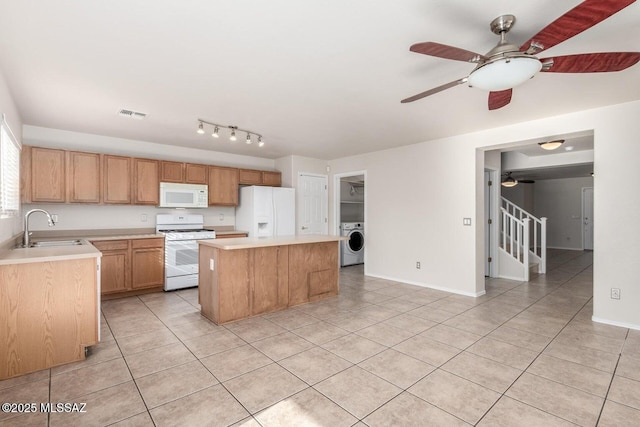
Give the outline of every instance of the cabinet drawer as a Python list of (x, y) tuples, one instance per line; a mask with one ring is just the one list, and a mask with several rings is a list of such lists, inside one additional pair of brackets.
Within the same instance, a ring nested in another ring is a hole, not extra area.
[(144, 248), (164, 248), (164, 238), (150, 238), (148, 239), (131, 239), (133, 249)]
[(101, 251), (116, 250), (128, 250), (128, 240), (107, 240), (105, 241), (93, 241), (91, 242), (97, 249)]

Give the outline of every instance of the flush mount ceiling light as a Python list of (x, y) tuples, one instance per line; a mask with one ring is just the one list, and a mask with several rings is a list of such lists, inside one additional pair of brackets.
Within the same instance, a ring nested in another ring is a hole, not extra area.
[(539, 143), (540, 147), (545, 150), (554, 150), (560, 147), (565, 141), (564, 139), (557, 139), (559, 140), (555, 140)]
[(237, 141), (237, 132), (246, 132), (246, 144), (248, 145), (252, 144), (252, 136), (256, 136), (258, 140), (257, 146), (261, 148), (265, 145), (262, 135), (252, 131), (245, 129), (241, 129), (237, 126), (229, 125), (225, 126), (225, 125), (218, 124), (201, 119), (198, 119), (198, 123), (197, 134), (205, 134), (204, 126), (209, 126), (213, 127), (213, 132), (212, 130), (211, 136), (215, 138), (219, 138), (220, 129), (226, 129), (230, 130), (229, 140), (233, 142)]
[(507, 176), (502, 180), (501, 185), (508, 188), (516, 186), (518, 183), (518, 181), (514, 179), (511, 175), (511, 172), (509, 172), (505, 175)]

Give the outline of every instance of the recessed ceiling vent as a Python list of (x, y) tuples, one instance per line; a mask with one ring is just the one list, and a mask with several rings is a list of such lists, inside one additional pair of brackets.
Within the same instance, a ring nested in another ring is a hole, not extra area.
[(126, 117), (139, 120), (145, 119), (147, 115), (148, 114), (140, 112), (132, 111), (133, 110), (121, 109), (118, 114), (123, 117)]

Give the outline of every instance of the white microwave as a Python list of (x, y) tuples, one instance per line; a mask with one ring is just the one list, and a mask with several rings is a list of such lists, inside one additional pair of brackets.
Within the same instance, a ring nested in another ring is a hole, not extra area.
[(208, 186), (199, 184), (187, 184), (160, 182), (160, 203), (159, 207), (172, 208), (208, 208)]

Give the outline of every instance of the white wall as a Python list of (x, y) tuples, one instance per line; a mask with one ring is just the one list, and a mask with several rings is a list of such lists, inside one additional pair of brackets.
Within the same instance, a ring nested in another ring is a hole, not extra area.
[[(354, 170), (367, 170), (367, 266), (369, 274), (437, 287), (467, 294), (478, 294), (484, 290), (483, 178), (484, 157), (476, 151), (513, 147), (524, 140), (574, 132), (594, 131), (594, 218), (594, 319), (610, 323), (629, 325), (640, 330), (640, 286), (640, 274), (635, 265), (640, 256), (640, 246), (637, 242), (640, 230), (637, 214), (640, 209), (640, 193), (630, 191), (619, 182), (640, 182), (640, 169), (636, 165), (640, 152), (637, 136), (640, 132), (640, 101), (628, 103), (557, 116), (373, 153), (330, 161), (332, 172), (337, 174)], [(608, 293), (614, 284), (621, 289), (621, 300), (611, 300)], [(471, 217), (476, 227), (462, 227), (462, 217)], [(422, 270), (415, 270), (415, 261), (422, 261)], [(330, 208), (330, 223), (334, 225), (335, 219)]]
[(547, 217), (547, 244), (550, 248), (573, 249), (583, 250), (582, 233), (582, 187), (593, 187), (593, 178), (589, 177), (583, 178), (574, 178), (539, 180), (533, 185), (534, 191), (534, 203), (533, 214), (538, 217)]
[[(0, 113), (4, 113), (8, 124), (19, 143), (22, 137), (22, 121), (11, 94), (3, 75), (0, 72)], [(21, 215), (14, 217), (0, 218), (0, 246), (21, 231)]]

